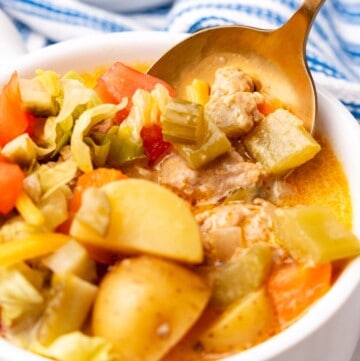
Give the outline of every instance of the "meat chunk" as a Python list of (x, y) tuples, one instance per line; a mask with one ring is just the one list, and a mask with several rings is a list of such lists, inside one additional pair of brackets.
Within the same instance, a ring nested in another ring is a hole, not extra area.
[(214, 122), (229, 138), (236, 138), (249, 132), (256, 123), (263, 119), (263, 116), (258, 109), (258, 105), (264, 101), (263, 96), (257, 92), (249, 93), (251, 92), (237, 92), (217, 97), (211, 96), (205, 107), (205, 118)]
[(224, 95), (233, 94), (239, 92), (254, 92), (254, 83), (251, 77), (244, 72), (239, 68), (235, 66), (229, 66), (227, 67), (219, 68), (215, 74), (215, 79), (213, 84), (211, 88), (211, 97), (219, 97)]
[(207, 260), (212, 262), (219, 261), (225, 261), (233, 256), (237, 250), (247, 247), (259, 242), (272, 242), (273, 238), (273, 224), (271, 215), (274, 208), (271, 204), (263, 200), (258, 200), (253, 204), (248, 204), (237, 202), (221, 205), (205, 211), (196, 215), (196, 219), (199, 224), (204, 245)]
[(252, 187), (262, 180), (267, 174), (263, 167), (259, 164), (245, 161), (234, 149), (217, 159), (206, 166), (196, 170), (189, 168), (184, 158), (176, 153), (172, 153), (161, 161), (157, 167), (157, 179), (158, 183), (167, 187), (192, 204), (197, 205), (203, 203), (214, 203), (228, 196), (236, 190), (242, 188), (248, 188)]

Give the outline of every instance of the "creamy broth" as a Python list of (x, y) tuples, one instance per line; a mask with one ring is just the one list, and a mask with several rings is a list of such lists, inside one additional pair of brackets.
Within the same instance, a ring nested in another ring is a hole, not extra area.
[[(352, 210), (348, 184), (346, 177), (341, 165), (335, 155), (328, 142), (321, 134), (317, 133), (315, 137), (322, 147), (322, 150), (310, 161), (292, 172), (287, 179), (287, 183), (293, 188), (293, 191), (283, 199), (283, 206), (291, 206), (300, 204), (313, 205), (323, 205), (331, 207), (336, 213), (339, 220), (348, 227), (351, 228), (352, 222)], [(202, 318), (185, 339), (172, 350), (162, 361), (215, 361), (227, 356), (223, 354), (219, 355), (209, 355), (204, 353), (197, 339), (199, 332), (208, 325), (211, 320), (217, 316), (219, 311), (209, 310)], [(347, 262), (340, 261), (335, 264), (333, 277), (334, 281)], [(237, 351), (231, 350), (230, 355)], [(272, 330), (276, 333), (282, 330)], [(258, 339), (259, 344), (264, 339)], [(267, 337), (271, 337), (270, 333)]]

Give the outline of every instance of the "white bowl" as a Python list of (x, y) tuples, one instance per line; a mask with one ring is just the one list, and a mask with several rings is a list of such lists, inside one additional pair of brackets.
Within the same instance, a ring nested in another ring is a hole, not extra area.
[[(360, 334), (360, 256), (349, 264), (329, 292), (310, 309), (301, 319), (286, 330), (257, 346), (226, 359), (228, 361), (302, 361), (306, 360), (349, 361)], [(70, 69), (81, 71), (91, 70), (100, 64), (110, 64), (118, 59), (128, 63), (149, 63), (172, 45), (187, 35), (181, 34), (142, 32), (133, 32), (104, 35), (89, 38), (72, 40), (49, 47), (25, 56), (12, 66), (23, 76), (31, 76), (36, 68), (55, 70), (59, 72), (65, 72)], [(349, 181), (353, 207), (353, 216), (354, 232), (360, 237), (360, 163), (358, 159), (360, 152), (360, 127), (348, 111), (334, 98), (324, 90), (318, 89), (319, 110), (316, 125), (328, 138), (343, 166)], [(39, 361), (44, 359), (26, 352), (0, 339), (0, 358), (9, 361)], [(0, 85), (6, 81), (11, 73), (0, 75)]]
[(171, 4), (174, 0), (138, 0), (134, 1), (124, 0), (79, 0), (90, 5), (96, 6), (103, 9), (113, 11), (125, 12), (129, 12), (145, 10), (167, 5)]

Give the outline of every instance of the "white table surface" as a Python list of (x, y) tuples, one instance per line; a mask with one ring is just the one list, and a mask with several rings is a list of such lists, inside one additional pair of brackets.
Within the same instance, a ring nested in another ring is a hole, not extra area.
[(352, 359), (349, 361), (360, 361), (360, 339), (357, 345), (356, 350), (354, 352)]

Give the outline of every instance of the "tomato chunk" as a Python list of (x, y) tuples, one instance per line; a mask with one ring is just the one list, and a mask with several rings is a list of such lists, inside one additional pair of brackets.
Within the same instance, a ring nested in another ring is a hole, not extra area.
[(116, 104), (120, 102), (123, 97), (128, 97), (128, 104), (125, 109), (122, 110), (117, 113), (116, 118), (117, 123), (119, 123), (126, 118), (130, 111), (132, 104), (131, 99), (136, 90), (140, 88), (145, 90), (150, 91), (154, 88), (156, 84), (161, 84), (167, 88), (171, 96), (175, 97), (175, 92), (172, 87), (165, 82), (148, 74), (143, 73), (120, 62), (115, 62), (98, 80), (95, 89), (96, 91), (104, 102)]
[(18, 165), (11, 163), (7, 161), (2, 157), (0, 160), (0, 195), (1, 193), (0, 202), (0, 213), (5, 215), (9, 213), (15, 206), (15, 204), (22, 190), (22, 186), (24, 177), (24, 173)]
[(159, 124), (151, 124), (153, 125), (144, 126), (141, 131), (140, 135), (143, 141), (144, 151), (145, 155), (149, 158), (150, 164), (152, 164), (159, 158), (171, 147), (171, 143), (164, 140), (161, 127)]
[(0, 98), (0, 146), (3, 146), (26, 131), (28, 127), (28, 116), (22, 104), (17, 73), (15, 72), (7, 84), (3, 88)]

